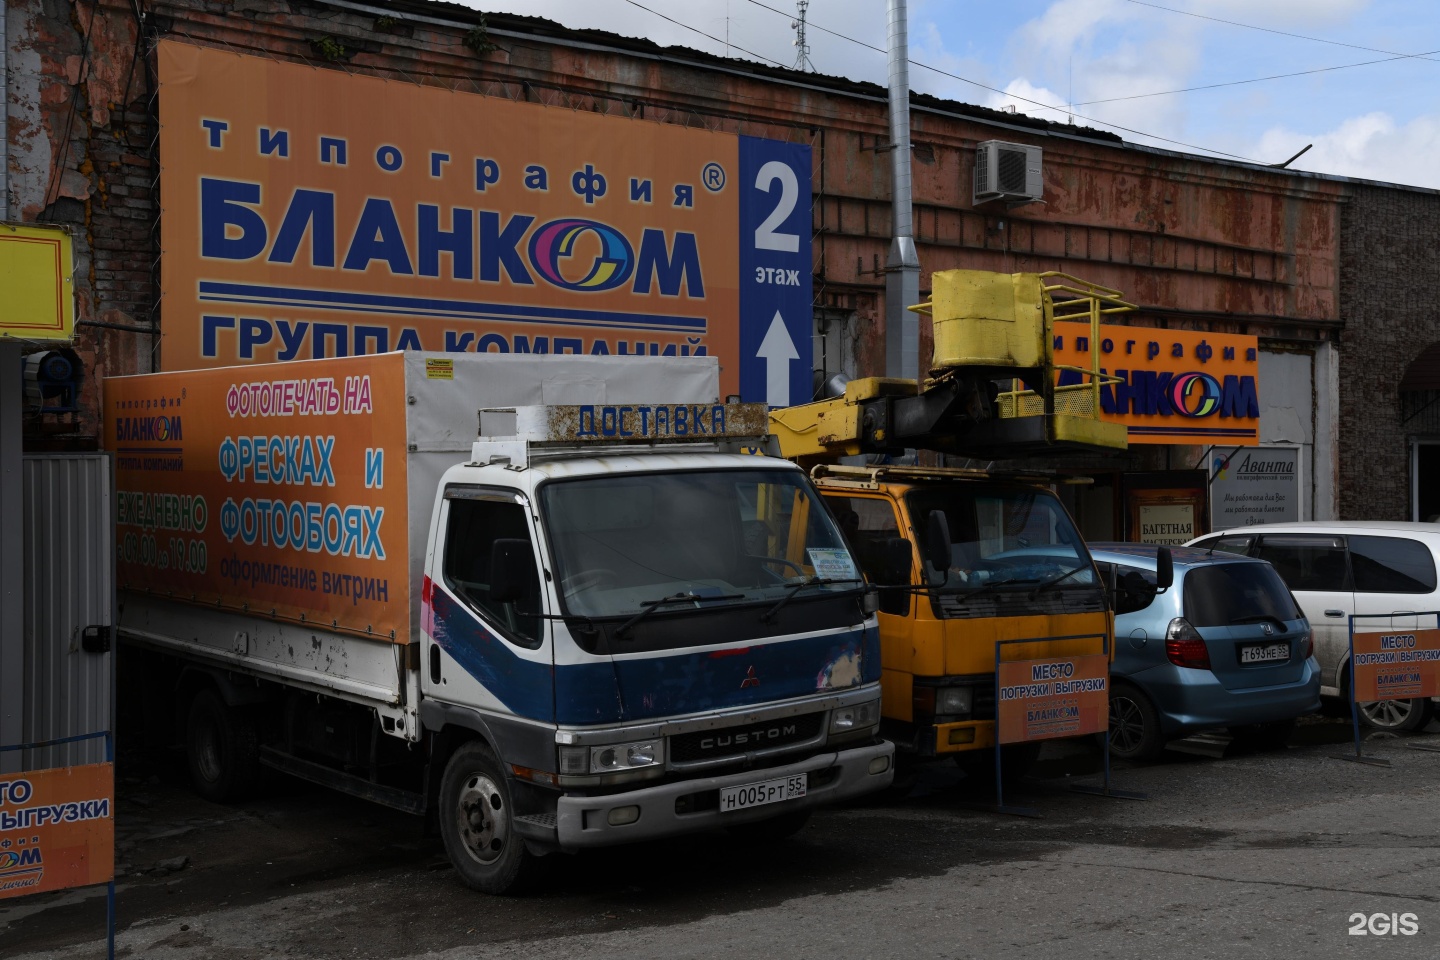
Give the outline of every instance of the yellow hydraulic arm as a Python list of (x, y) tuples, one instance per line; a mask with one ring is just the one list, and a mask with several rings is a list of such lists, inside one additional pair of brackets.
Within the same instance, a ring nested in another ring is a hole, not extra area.
[[(770, 424), (785, 457), (807, 465), (847, 455), (900, 452), (911, 447), (973, 457), (1011, 458), (1046, 452), (1123, 448), (1128, 444), (1124, 425), (1099, 420), (1101, 383), (1115, 380), (1100, 373), (1098, 350), (1089, 369), (1056, 364), (1053, 356), (1055, 321), (1089, 321), (1092, 342), (1098, 343), (1101, 317), (1134, 309), (1119, 292), (1057, 272), (1006, 274), (954, 269), (933, 274), (932, 301), (909, 308), (932, 318), (935, 357), (924, 385), (908, 380), (869, 378), (850, 382), (843, 397), (772, 411)], [(1056, 387), (1056, 373), (1062, 369), (1080, 374), (1080, 384)]]

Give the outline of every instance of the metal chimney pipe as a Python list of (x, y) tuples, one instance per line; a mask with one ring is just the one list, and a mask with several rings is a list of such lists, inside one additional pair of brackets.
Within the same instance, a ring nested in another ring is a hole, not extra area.
[(887, 0), (888, 25), (889, 99), (892, 169), (892, 241), (886, 263), (886, 376), (920, 380), (918, 316), (905, 308), (918, 302), (920, 266), (913, 235), (910, 124), (910, 93), (908, 75), (908, 18), (906, 0)]

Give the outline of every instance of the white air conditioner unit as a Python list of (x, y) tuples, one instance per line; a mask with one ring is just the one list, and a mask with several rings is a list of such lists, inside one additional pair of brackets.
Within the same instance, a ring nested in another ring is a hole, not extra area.
[(978, 144), (974, 178), (974, 200), (976, 204), (992, 200), (1004, 200), (1017, 203), (1040, 201), (1043, 195), (1042, 152), (1041, 147), (998, 141), (985, 141)]

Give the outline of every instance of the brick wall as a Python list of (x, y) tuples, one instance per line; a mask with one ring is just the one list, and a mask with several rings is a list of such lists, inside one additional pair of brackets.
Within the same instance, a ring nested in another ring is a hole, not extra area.
[[(859, 375), (883, 372), (884, 276), (874, 271), (889, 251), (890, 210), (885, 91), (874, 85), (808, 75), (803, 88), (784, 84), (793, 74), (601, 34), (576, 37), (612, 49), (558, 44), (567, 33), (540, 20), (490, 15), (492, 48), (466, 42), (469, 30), (408, 15), (466, 22), (479, 14), (448, 4), (392, 2), (393, 18), (301, 0), (176, 0), (148, 5), (143, 26), (124, 0), (11, 0), (17, 78), (12, 82), (11, 137), (21, 161), (12, 186), (24, 219), (66, 222), (77, 230), (79, 347), (91, 367), (78, 434), (95, 434), (99, 375), (151, 371), (161, 343), (145, 329), (165, 313), (153, 286), (160, 253), (151, 40), (171, 37), (284, 60), (503, 97), (809, 143), (817, 153), (815, 302), (853, 310)], [(1337, 323), (1336, 285), (1340, 183), (1309, 177), (1126, 149), (1110, 134), (1066, 128), (1064, 138), (1048, 137), (1045, 122), (917, 96), (914, 113), (916, 232), (925, 294), (932, 270), (962, 267), (1008, 271), (1064, 270), (1120, 289), (1152, 312), (1144, 321), (1157, 326), (1239, 332), (1305, 344), (1331, 335)], [(1041, 141), (1045, 149), (1047, 203), (996, 212), (974, 209), (969, 188), (976, 142), (989, 139)], [(929, 353), (928, 331), (922, 323), (922, 353)]]
[(1440, 340), (1440, 193), (1353, 184), (1349, 203), (1342, 208), (1341, 235), (1340, 308), (1345, 324), (1340, 347), (1339, 517), (1354, 520), (1410, 520), (1411, 481), (1408, 438), (1415, 425), (1404, 425), (1398, 385), (1408, 364), (1427, 346)]

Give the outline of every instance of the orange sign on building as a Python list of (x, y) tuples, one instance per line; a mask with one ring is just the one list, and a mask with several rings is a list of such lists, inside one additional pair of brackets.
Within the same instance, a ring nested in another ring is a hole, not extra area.
[(159, 46), (163, 276), (162, 366), (169, 370), (410, 350), (605, 355), (708, 355), (722, 358), (721, 392), (779, 405), (809, 400), (811, 335), (810, 146), (553, 106), (258, 58), (172, 40)]
[[(1259, 441), (1258, 366), (1258, 339), (1248, 336), (1101, 324), (1099, 342), (1092, 342), (1088, 323), (1055, 322), (1055, 363), (1090, 369), (1094, 353), (1099, 353), (1101, 371), (1122, 380), (1101, 389), (1102, 420), (1126, 424), (1129, 443), (1257, 445)], [(1082, 382), (1081, 374), (1062, 370), (1058, 381), (1062, 385)]]
[(109, 882), (114, 876), (113, 764), (105, 763), (0, 775), (0, 899)]
[(1440, 695), (1440, 629), (1393, 630), (1356, 632), (1353, 636), (1353, 652), (1354, 699), (1359, 702), (1393, 699), (1426, 698)]
[(123, 588), (332, 627), (404, 643), (408, 641), (410, 601), (406, 423), (403, 394), (384, 386), (404, 382), (404, 356), (394, 353), (379, 356), (114, 378), (104, 381), (105, 446), (116, 455), (118, 580)]
[(1001, 661), (998, 666), (997, 738), (1000, 743), (1016, 743), (1097, 733), (1108, 729), (1109, 700), (1108, 695), (1109, 657), (1101, 654), (1033, 660)]

